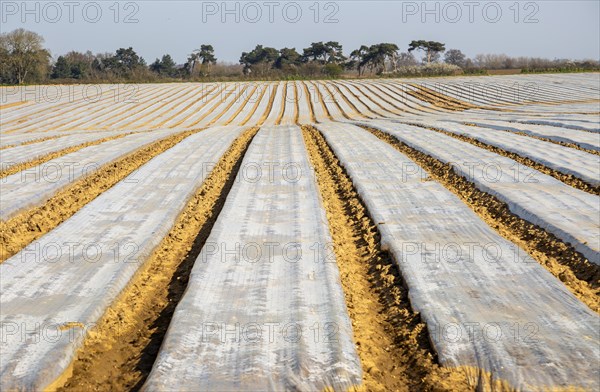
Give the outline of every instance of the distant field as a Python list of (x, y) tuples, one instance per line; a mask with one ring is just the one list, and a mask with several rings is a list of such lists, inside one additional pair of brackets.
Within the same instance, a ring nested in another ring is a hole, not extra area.
[(521, 69), (496, 69), (492, 70), (487, 70), (487, 73), (490, 75), (512, 75), (519, 74), (521, 73)]
[(499, 390), (600, 389), (600, 73), (406, 79), (116, 85), (61, 85), (0, 88), (0, 307), (0, 385), (3, 390), (247, 390), (407, 390), (425, 386), (447, 390), (495, 389)]

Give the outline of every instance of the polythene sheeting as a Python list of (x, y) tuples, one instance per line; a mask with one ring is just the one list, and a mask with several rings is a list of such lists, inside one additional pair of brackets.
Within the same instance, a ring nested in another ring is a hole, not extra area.
[(546, 230), (562, 240), (570, 244), (593, 263), (600, 264), (600, 198), (595, 195), (579, 190), (529, 167), (489, 151), (440, 133), (417, 127), (385, 121), (370, 121), (363, 124), (387, 132), (408, 145), (445, 163), (450, 163), (457, 172), (471, 181), (480, 189), (497, 197), (508, 205), (509, 209), (518, 216)]
[(492, 145), (531, 159), (553, 169), (565, 174), (569, 174), (579, 178), (593, 185), (600, 185), (600, 156), (591, 154), (587, 152), (512, 133), (495, 131), (488, 129), (441, 121), (426, 121), (417, 121), (427, 127), (435, 127), (452, 133), (470, 137), (487, 144)]
[(573, 143), (585, 148), (597, 151), (600, 151), (600, 135), (594, 133), (544, 125), (522, 124), (499, 119), (498, 120), (488, 119), (476, 119), (473, 123), (479, 127), (484, 128), (502, 131), (521, 132), (533, 136), (541, 137), (560, 142)]
[(16, 146), (2, 151), (0, 162), (3, 170), (7, 169), (15, 165), (30, 161), (40, 156), (55, 152), (64, 149), (99, 140), (105, 138), (119, 135), (125, 133), (122, 131), (108, 131), (104, 132), (100, 132), (76, 134), (72, 134), (56, 139), (52, 139), (33, 144)]
[(300, 129), (295, 126), (262, 128), (255, 137), (243, 161), (237, 181), (233, 186), (211, 234), (194, 265), (186, 293), (178, 305), (153, 369), (145, 385), (145, 391), (170, 390), (187, 391), (210, 390), (299, 390), (314, 391), (326, 389), (344, 390), (361, 383), (361, 368), (352, 339), (351, 327), (346, 309), (324, 210), (310, 168)]
[(59, 190), (80, 178), (89, 175), (103, 166), (144, 146), (166, 137), (184, 131), (180, 130), (156, 130), (149, 132), (135, 133), (118, 139), (87, 147), (69, 154), (67, 154), (34, 167), (14, 174), (5, 178), (0, 179), (0, 186), (2, 190), (2, 198), (0, 198), (0, 219), (6, 220), (18, 212), (40, 204), (49, 198)]
[(319, 124), (319, 128), (347, 171), (380, 231), (382, 244), (393, 256), (409, 289), (409, 297), (414, 310), (420, 313), (427, 325), (431, 340), (442, 364), (448, 366), (471, 366), (491, 373), (492, 379), (500, 379), (521, 390), (536, 390), (572, 386), (595, 390), (599, 389), (600, 333), (600, 318), (569, 292), (563, 284), (518, 247), (498, 235), (454, 195), (437, 182), (431, 180), (419, 166), (373, 135), (353, 125)]
[(2, 335), (0, 343), (0, 384), (3, 390), (43, 390), (66, 370), (87, 332), (98, 320), (152, 251), (169, 231), (188, 199), (201, 184), (217, 162), (241, 131), (238, 127), (217, 127), (192, 135), (154, 159), (85, 206), (69, 219), (0, 265), (0, 324)]

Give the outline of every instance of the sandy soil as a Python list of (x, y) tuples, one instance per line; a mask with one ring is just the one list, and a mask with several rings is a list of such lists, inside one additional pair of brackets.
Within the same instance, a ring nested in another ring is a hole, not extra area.
[(18, 146), (22, 146), (29, 145), (45, 141), (59, 138), (63, 136), (64, 135), (56, 135), (54, 136), (42, 137), (32, 140), (18, 144), (12, 145), (6, 145), (2, 147), (0, 147), (0, 150), (11, 148)]
[(259, 120), (257, 121), (256, 126), (261, 126), (267, 119), (273, 108), (274, 103), (278, 86), (276, 83), (272, 88), (270, 92), (269, 100), (268, 105), (265, 111)]
[(154, 157), (172, 147), (188, 136), (199, 130), (191, 130), (167, 137), (142, 148), (106, 165), (89, 175), (76, 181), (58, 192), (44, 204), (21, 213), (6, 221), (0, 221), (0, 262), (4, 261), (21, 250), (30, 243), (48, 232), (70, 217), (85, 205)]
[[(539, 136), (524, 132), (509, 130), (502, 130), (509, 133), (517, 134), (521, 136), (525, 136), (547, 142), (567, 147), (586, 152), (592, 154), (596, 155), (600, 155), (600, 151), (585, 148), (577, 144), (558, 140), (555, 140), (544, 137)], [(474, 127), (478, 127), (478, 124), (468, 123), (462, 123), (465, 125)]]
[(409, 84), (418, 91), (406, 89), (406, 93), (418, 99), (429, 103), (435, 106), (449, 110), (456, 111), (463, 111), (467, 109), (478, 108), (479, 106), (464, 102), (457, 99), (440, 93), (415, 83)]
[(313, 123), (317, 123), (316, 117), (314, 113), (313, 99), (311, 99), (311, 95), (309, 89), (307, 85), (304, 81), (300, 82), (302, 83), (304, 93), (304, 97), (307, 101), (310, 112), (311, 122)]
[(421, 166), (435, 180), (439, 182), (459, 197), (491, 227), (508, 240), (518, 245), (556, 277), (578, 298), (595, 312), (600, 313), (600, 266), (593, 264), (571, 246), (558, 239), (554, 235), (535, 225), (513, 214), (505, 203), (493, 196), (477, 189), (474, 184), (455, 173), (451, 166), (408, 146), (392, 136), (378, 130), (365, 128), (379, 138), (387, 142)]
[(0, 109), (5, 109), (9, 108), (33, 103), (30, 101), (17, 101), (19, 102), (7, 103), (9, 104), (0, 105)]
[(568, 185), (580, 190), (596, 195), (600, 195), (600, 186), (595, 186), (585, 181), (570, 174), (566, 174), (553, 169), (541, 163), (535, 161), (531, 159), (495, 146), (484, 143), (474, 138), (449, 132), (441, 129), (430, 127), (425, 127), (421, 125), (412, 123), (407, 123), (407, 124), (423, 128), (444, 134), (457, 139), (487, 150), (499, 155), (504, 156), (553, 177), (558, 180)]
[[(51, 160), (87, 147), (100, 144), (112, 140), (121, 138), (136, 132), (129, 132), (92, 141), (53, 152), (39, 157), (33, 160), (12, 166), (4, 170), (0, 171), (0, 179), (42, 164)], [(39, 142), (43, 140), (37, 140), (34, 142)], [(29, 145), (33, 143), (25, 143)]]
[(71, 368), (55, 385), (62, 385), (59, 391), (109, 391), (138, 390), (143, 384), (151, 369), (177, 304), (183, 296), (193, 264), (200, 252), (225, 201), (247, 148), (258, 129), (252, 128), (243, 133), (230, 147), (204, 182), (187, 204), (171, 230), (98, 323), (96, 329), (88, 335), (83, 347), (79, 351)]
[(399, 274), (389, 254), (381, 250), (378, 231), (370, 218), (353, 185), (321, 134), (312, 127), (303, 127), (303, 134), (315, 172), (320, 191), (326, 210), (348, 311), (352, 321), (354, 338), (364, 373), (363, 390), (374, 391), (451, 390), (464, 391), (473, 389), (468, 380), (466, 369), (453, 369), (440, 367), (436, 362), (436, 356), (430, 344), (426, 326), (411, 309), (406, 290)]

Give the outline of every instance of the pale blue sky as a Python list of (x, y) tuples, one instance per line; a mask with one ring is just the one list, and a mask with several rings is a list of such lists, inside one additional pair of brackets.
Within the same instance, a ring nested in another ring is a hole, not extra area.
[[(166, 53), (171, 54), (177, 63), (183, 63), (190, 52), (204, 43), (212, 43), (220, 60), (237, 62), (242, 51), (248, 51), (258, 43), (277, 48), (294, 47), (299, 51), (314, 41), (340, 41), (347, 53), (363, 44), (394, 42), (404, 51), (412, 39), (436, 40), (446, 43), (446, 48), (458, 48), (471, 57), (479, 53), (503, 53), (514, 56), (535, 56), (551, 58), (600, 59), (600, 1), (458, 1), (454, 2), (390, 1), (320, 1), (315, 8), (316, 1), (283, 1), (227, 2), (226, 7), (239, 12), (226, 14), (222, 1), (98, 1), (94, 2), (65, 0), (28, 2), (25, 10), (20, 0), (10, 1), (2, 0), (0, 5), (2, 33), (20, 27), (38, 32), (45, 37), (47, 46), (55, 58), (71, 50), (101, 52), (114, 52), (117, 48), (131, 46), (149, 62)], [(331, 14), (330, 23), (325, 23), (325, 17)], [(129, 19), (130, 23), (125, 23), (126, 15), (132, 15)]]

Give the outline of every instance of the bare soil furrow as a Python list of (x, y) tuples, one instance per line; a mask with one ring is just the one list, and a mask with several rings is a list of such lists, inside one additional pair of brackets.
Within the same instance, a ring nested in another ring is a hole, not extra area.
[[(0, 171), (0, 179), (31, 168), (62, 156), (82, 149), (91, 146), (98, 145), (105, 142), (121, 138), (136, 132), (124, 132), (124, 133), (104, 138), (91, 141), (46, 154), (32, 160), (11, 166), (5, 169)], [(42, 142), (39, 139), (35, 142)]]
[(571, 246), (560, 240), (552, 234), (512, 213), (507, 204), (495, 197), (478, 189), (474, 184), (456, 173), (450, 165), (444, 163), (401, 142), (393, 136), (375, 129), (363, 127), (381, 139), (385, 141), (417, 163), (435, 180), (439, 182), (459, 197), (491, 227), (508, 240), (518, 245), (556, 277), (579, 299), (596, 312), (600, 312), (600, 266), (593, 264)]
[(244, 155), (258, 129), (254, 128), (246, 131), (234, 142), (187, 204), (170, 231), (119, 297), (106, 312), (79, 351), (70, 371), (71, 376), (65, 381), (59, 391), (86, 391), (139, 390), (149, 374), (177, 304), (184, 294), (192, 267), (202, 248), (233, 184)]
[(92, 174), (81, 179), (71, 184), (57, 193), (44, 204), (19, 214), (6, 221), (0, 221), (0, 262), (4, 261), (21, 250), (30, 243), (47, 233), (74, 214), (85, 205), (132, 173), (139, 167), (199, 130), (189, 130), (160, 140), (100, 168)]
[(468, 382), (466, 372), (461, 369), (443, 368), (436, 363), (436, 356), (430, 344), (426, 326), (411, 308), (407, 290), (398, 271), (389, 254), (381, 249), (380, 236), (376, 227), (347, 174), (319, 131), (311, 127), (303, 127), (303, 134), (325, 206), (349, 314), (352, 320), (354, 339), (363, 367), (364, 389), (370, 391), (448, 390), (464, 391), (473, 389)]
[[(509, 130), (503, 130), (504, 132), (513, 133), (522, 136), (524, 136), (543, 141), (582, 151), (592, 154), (596, 155), (600, 155), (600, 151), (587, 148), (585, 148), (575, 143), (561, 141), (548, 138), (531, 134), (526, 132)], [(464, 125), (478, 127), (477, 124), (468, 123), (464, 123)]]
[(532, 168), (550, 176), (574, 188), (596, 195), (600, 195), (600, 186), (595, 186), (573, 175), (560, 172), (530, 158), (511, 152), (499, 147), (484, 143), (474, 138), (433, 127), (427, 127), (414, 123), (405, 123), (409, 125), (427, 129), (450, 136), (454, 138), (471, 144), (477, 147), (485, 149), (494, 153), (511, 159), (519, 163)]

